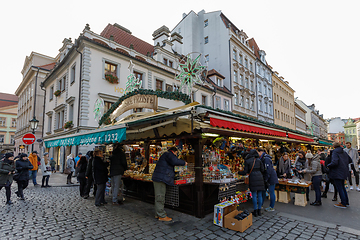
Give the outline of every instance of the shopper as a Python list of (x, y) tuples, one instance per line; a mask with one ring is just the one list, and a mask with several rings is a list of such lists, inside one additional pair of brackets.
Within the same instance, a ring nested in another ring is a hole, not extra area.
[(341, 208), (345, 208), (349, 205), (349, 201), (344, 182), (348, 177), (349, 172), (348, 171), (348, 166), (351, 162), (352, 161), (348, 154), (344, 151), (339, 142), (334, 142), (333, 145), (334, 149), (332, 153), (331, 160), (331, 161), (327, 166), (329, 169), (329, 177), (334, 180), (335, 185), (339, 194), (341, 201), (340, 203), (333, 205), (336, 207)]
[(1, 159), (0, 164), (0, 190), (4, 187), (5, 187), (6, 193), (6, 202), (7, 206), (12, 204), (11, 199), (11, 187), (13, 180), (13, 174), (15, 174), (15, 168), (14, 157), (13, 153), (6, 153), (3, 159)]
[(111, 157), (110, 158), (110, 169), (111, 185), (112, 199), (112, 203), (113, 205), (117, 205), (122, 204), (122, 194), (121, 196), (121, 200), (118, 200), (119, 188), (120, 188), (122, 175), (123, 175), (125, 170), (127, 170), (127, 165), (126, 156), (122, 146), (123, 145), (117, 144), (114, 149)]
[[(296, 158), (294, 165), (294, 170), (295, 176), (299, 178), (300, 179), (304, 179), (305, 177), (303, 173), (299, 173), (299, 171), (303, 171), (302, 170), (307, 168), (308, 166), (306, 165), (308, 165), (307, 161), (305, 157), (305, 152), (301, 150), (298, 152), (298, 156)], [(310, 180), (309, 178), (308, 181)]]
[(51, 157), (50, 161), (51, 171), (52, 173), (56, 173), (56, 162), (53, 157), (52, 159)]
[(262, 148), (258, 148), (257, 150), (261, 160), (264, 166), (265, 171), (264, 172), (265, 191), (262, 192), (262, 206), (266, 197), (266, 189), (268, 190), (270, 198), (270, 206), (264, 210), (271, 212), (269, 211), (274, 211), (275, 200), (275, 186), (278, 182), (278, 180), (276, 172), (273, 167), (272, 160), (271, 156), (267, 154), (265, 150)]
[(33, 166), (33, 167), (29, 172), (29, 178), (32, 179), (34, 186), (38, 186), (36, 179), (37, 175), (38, 167), (38, 155), (37, 151), (33, 151), (29, 156), (28, 159)]
[(90, 151), (89, 156), (90, 156), (87, 167), (85, 176), (86, 178), (86, 186), (84, 192), (84, 199), (87, 199), (89, 196), (91, 188), (93, 187), (93, 196), (97, 195), (96, 194), (97, 187), (95, 183), (94, 185), (93, 170), (93, 159), (94, 161), (93, 151)]
[(252, 212), (254, 217), (261, 216), (261, 207), (263, 202), (262, 197), (263, 191), (265, 191), (265, 185), (263, 175), (265, 170), (262, 162), (259, 158), (259, 156), (258, 152), (254, 149), (252, 149), (247, 156), (246, 155), (245, 162), (244, 171), (239, 172), (240, 176), (241, 175), (249, 174), (249, 187), (252, 194), (252, 198), (254, 211)]
[(16, 161), (16, 170), (17, 170), (19, 174), (17, 182), (18, 186), (18, 190), (19, 191), (15, 192), (20, 199), (21, 200), (25, 200), (23, 191), (28, 185), (29, 180), (30, 178), (29, 174), (29, 170), (34, 168), (34, 167), (28, 159), (28, 158), (27, 154), (23, 153), (20, 156), (19, 160)]
[[(327, 194), (329, 190), (330, 184), (332, 184), (334, 188), (334, 193), (332, 201), (337, 201), (337, 190), (334, 183), (334, 179), (331, 179), (329, 175), (329, 169), (326, 167), (326, 184), (325, 189), (321, 197), (326, 198), (327, 198)], [(331, 158), (333, 150), (330, 150), (330, 151), (325, 160), (325, 166), (328, 166), (328, 165), (331, 161)]]
[(280, 178), (291, 178), (291, 161), (287, 152), (284, 152), (279, 161), (277, 169), (279, 179)]
[(358, 166), (359, 162), (359, 158), (358, 151), (355, 149), (351, 147), (351, 143), (350, 142), (346, 142), (346, 147), (344, 150), (350, 157), (352, 159), (352, 163), (350, 164), (349, 165), (349, 177), (348, 177), (350, 185), (350, 190), (353, 190), (352, 178), (352, 174), (351, 171), (352, 171), (355, 177), (356, 185), (356, 191), (360, 191), (359, 184), (359, 171), (357, 171), (355, 166)]
[(316, 200), (313, 202), (309, 204), (315, 206), (320, 206), (322, 205), (321, 198), (321, 187), (322, 173), (320, 159), (321, 155), (317, 154), (313, 159), (310, 150), (306, 155), (309, 164), (308, 168), (307, 168), (299, 172), (302, 173), (307, 173), (311, 174), (312, 178), (312, 184), (314, 188), (315, 192)]
[(88, 165), (87, 158), (85, 156), (81, 156), (79, 161), (78, 164), (77, 168), (78, 170), (78, 177), (77, 177), (80, 184), (79, 191), (80, 189), (80, 196), (83, 197), (85, 196), (86, 178), (85, 173), (86, 175), (87, 163)]
[[(41, 165), (40, 165), (42, 172), (43, 177), (42, 178), (42, 183), (41, 187), (52, 187), (47, 183), (49, 183), (49, 179), (51, 174), (51, 168), (49, 159), (49, 155), (46, 151), (44, 154), (44, 156), (41, 160)], [(44, 184), (46, 181), (46, 185)]]
[(79, 153), (77, 157), (74, 159), (75, 163), (75, 166), (79, 165), (78, 164), (78, 162), (82, 156), (82, 153)]
[(71, 153), (71, 154), (67, 156), (66, 167), (66, 171), (68, 172), (67, 175), (68, 173), (67, 180), (67, 184), (74, 184), (71, 182), (71, 178), (73, 174), (75, 171), (74, 154)]
[(97, 189), (95, 199), (95, 206), (100, 206), (107, 203), (105, 200), (105, 193), (106, 183), (108, 180), (108, 171), (107, 166), (108, 168), (108, 162), (105, 162), (103, 157), (103, 153), (100, 149), (96, 149), (94, 152), (94, 163), (93, 161), (94, 179), (96, 186), (97, 184)]
[(186, 166), (187, 164), (186, 162), (177, 158), (178, 149), (175, 147), (171, 147), (166, 152), (162, 154), (157, 163), (152, 177), (154, 187), (155, 197), (155, 218), (157, 218), (161, 221), (167, 221), (167, 222), (172, 220), (172, 218), (168, 217), (164, 209), (166, 189), (166, 185), (174, 186), (174, 179), (175, 175), (174, 166)]

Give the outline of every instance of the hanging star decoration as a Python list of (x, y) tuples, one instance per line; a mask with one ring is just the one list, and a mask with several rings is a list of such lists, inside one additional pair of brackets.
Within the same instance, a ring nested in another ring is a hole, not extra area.
[(94, 110), (93, 109), (94, 114), (94, 118), (98, 123), (101, 118), (103, 114), (104, 107), (104, 103), (103, 99), (99, 98), (95, 101)]
[(192, 87), (196, 84), (202, 84), (201, 76), (202, 72), (206, 69), (206, 66), (201, 66), (200, 61), (201, 54), (193, 60), (191, 59), (190, 55), (186, 55), (186, 60), (179, 63), (181, 73), (175, 77), (177, 79), (181, 81), (180, 88), (181, 90), (183, 86), (186, 86), (188, 90), (189, 95), (191, 95), (192, 91)]
[(127, 80), (125, 91), (126, 93), (131, 92), (135, 89), (139, 89), (140, 88), (142, 84), (142, 80), (138, 79), (133, 72), (134, 66), (135, 66), (132, 61), (131, 59), (130, 62), (130, 63), (128, 68), (130, 72), (130, 74), (127, 78), (128, 82)]

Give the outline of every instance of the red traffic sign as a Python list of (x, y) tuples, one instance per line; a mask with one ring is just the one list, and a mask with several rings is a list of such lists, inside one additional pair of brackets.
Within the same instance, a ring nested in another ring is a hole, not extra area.
[(30, 133), (26, 134), (25, 134), (22, 139), (22, 141), (25, 143), (23, 144), (29, 145), (33, 144), (35, 142), (36, 138), (34, 134)]

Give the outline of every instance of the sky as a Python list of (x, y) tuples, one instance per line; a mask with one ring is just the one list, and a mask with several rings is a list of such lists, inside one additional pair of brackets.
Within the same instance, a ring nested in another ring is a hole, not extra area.
[(21, 71), (26, 57), (30, 55), (32, 51), (53, 57), (56, 56), (64, 38), (77, 39), (88, 22), (92, 31), (99, 34), (108, 23), (117, 23), (129, 29), (133, 35), (153, 45), (152, 33), (164, 24), (172, 30), (181, 19), (183, 13), (189, 13), (192, 9), (196, 14), (202, 10), (209, 12), (221, 10), (236, 27), (245, 31), (249, 38), (254, 38), (261, 49), (266, 52), (266, 60), (290, 85), (295, 91), (295, 96), (308, 105), (315, 104), (316, 109), (326, 118), (339, 117), (346, 119), (360, 117), (360, 111), (358, 107), (360, 83), (359, 79), (360, 33), (359, 29), (360, 17), (360, 1), (356, 0), (337, 1), (329, 0), (303, 0), (299, 1), (279, 0), (252, 0), (220, 1), (216, 0), (178, 1), (136, 1), (113, 1), (71, 0), (56, 1), (46, 0), (20, 0), (16, 1), (0, 1), (0, 42), (2, 47), (0, 60), (1, 92), (14, 94), (22, 79)]

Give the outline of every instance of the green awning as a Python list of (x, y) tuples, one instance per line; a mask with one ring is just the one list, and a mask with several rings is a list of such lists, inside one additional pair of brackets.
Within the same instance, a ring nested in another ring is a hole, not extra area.
[(319, 139), (319, 144), (327, 145), (332, 146), (332, 142), (328, 142), (320, 140)]
[(59, 137), (54, 139), (44, 140), (45, 146), (47, 148), (63, 146), (83, 145), (96, 144), (111, 143), (120, 142), (126, 139), (126, 128), (122, 126), (121, 128), (119, 125), (115, 127), (110, 127), (99, 129), (83, 133), (75, 134)]

